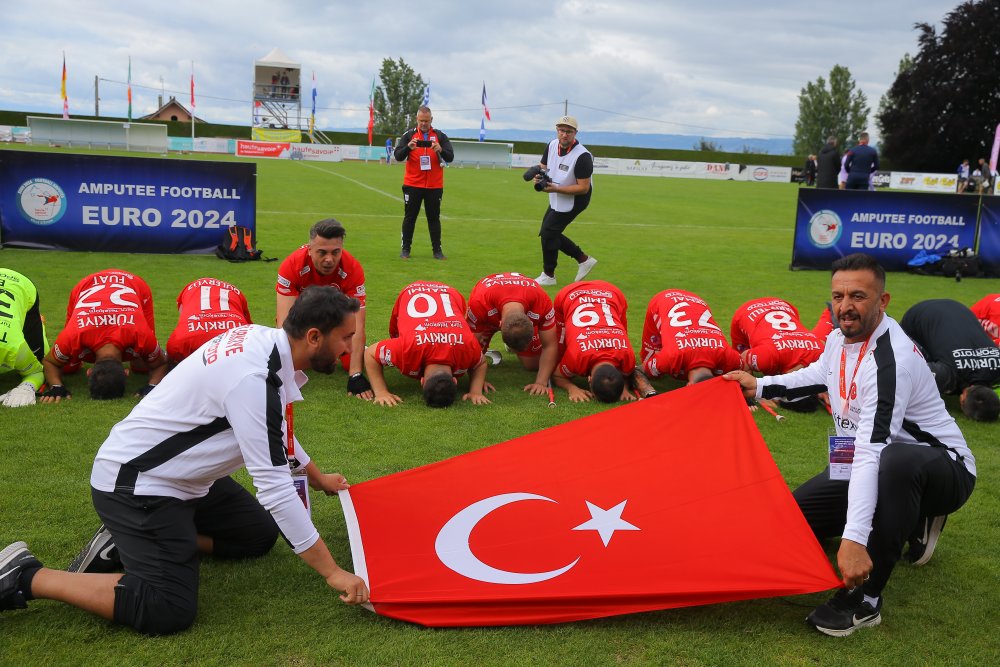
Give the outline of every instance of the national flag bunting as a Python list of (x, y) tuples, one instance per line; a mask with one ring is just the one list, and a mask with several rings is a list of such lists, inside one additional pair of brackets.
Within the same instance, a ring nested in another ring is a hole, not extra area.
[(479, 142), (484, 142), (486, 137), (485, 124), (485, 118), (481, 118), (481, 125), (479, 135)]
[(194, 115), (194, 111), (196, 106), (195, 93), (195, 82), (193, 66), (193, 60), (191, 65), (190, 88), (190, 101), (192, 116)]
[(369, 146), (371, 146), (373, 141), (374, 119), (374, 98), (376, 87), (376, 79), (373, 77), (369, 101), (369, 106), (368, 135)]
[(312, 71), (312, 88), (311, 93), (312, 105), (308, 133), (312, 141), (315, 125), (316, 107), (317, 93), (315, 71)]
[(751, 416), (737, 384), (719, 378), (626, 405), (433, 464), (357, 484), (341, 494), (355, 570), (371, 588), (371, 608), (379, 614), (429, 626), (478, 626), (564, 622), (660, 609), (817, 592), (841, 586), (825, 554), (802, 515)]
[(482, 100), (483, 112), (486, 120), (492, 120), (491, 117), (487, 102), (487, 95), (484, 81), (482, 91)]
[(127, 88), (127, 100), (128, 104), (127, 119), (130, 124), (132, 120), (132, 99), (131, 76), (131, 60), (129, 56), (128, 63)]
[(422, 106), (429, 106), (430, 96), (430, 87), (429, 82), (425, 88), (424, 95), (422, 101)]
[(63, 60), (61, 82), (61, 98), (63, 105), (63, 112), (62, 116), (65, 120), (69, 118), (67, 89), (67, 72), (65, 54), (63, 51)]

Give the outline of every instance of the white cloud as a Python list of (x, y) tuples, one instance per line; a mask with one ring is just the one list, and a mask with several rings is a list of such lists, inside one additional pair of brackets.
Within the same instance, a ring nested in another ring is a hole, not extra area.
[(246, 123), (250, 117), (252, 63), (276, 46), (303, 64), (303, 80), (316, 71), (321, 125), (360, 127), (366, 122), (368, 89), (384, 57), (403, 58), (432, 84), (431, 105), (441, 128), (478, 127), (480, 86), (486, 81), (495, 128), (548, 129), (565, 102), (589, 129), (746, 136), (791, 135), (798, 112), (797, 96), (805, 83), (827, 75), (835, 63), (848, 66), (874, 111), (904, 53), (916, 53), (915, 21), (938, 23), (955, 5), (954, 0), (924, 0), (881, 4), (851, 0), (825, 6), (781, 0), (764, 5), (724, 0), (708, 3), (645, 0), (463, 3), (428, 0), (417, 5), (399, 0), (362, 2), (295, 0), (285, 3), (181, 0), (165, 5), (79, 0), (36, 0), (5, 11), (5, 37), (0, 47), (4, 69), (0, 108), (58, 113), (62, 51), (66, 52), (71, 113), (94, 114), (94, 76), (100, 77), (101, 114), (124, 116), (127, 60), (131, 54), (135, 116), (155, 110), (160, 87), (186, 104), (191, 61), (195, 68), (199, 116), (215, 122)]

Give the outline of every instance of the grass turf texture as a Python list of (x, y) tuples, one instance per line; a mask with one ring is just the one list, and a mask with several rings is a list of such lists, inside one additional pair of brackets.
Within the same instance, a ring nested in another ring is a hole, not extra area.
[[(996, 664), (1000, 597), (994, 548), (1000, 535), (997, 425), (969, 422), (952, 399), (947, 402), (977, 456), (981, 481), (967, 506), (950, 519), (934, 559), (923, 569), (900, 564), (886, 591), (883, 625), (845, 640), (830, 639), (806, 627), (803, 618), (826, 594), (688, 608), (554, 626), (439, 630), (424, 629), (343, 605), (315, 574), (281, 543), (261, 560), (241, 562), (203, 561), (199, 616), (192, 630), (168, 638), (146, 638), (55, 602), (37, 601), (27, 610), (0, 614), (0, 664), (378, 664), (506, 665), (515, 664), (848, 664), (865, 659), (884, 664)], [(571, 237), (600, 260), (590, 277), (615, 282), (629, 298), (632, 342), (638, 347), (645, 307), (652, 295), (668, 286), (689, 289), (707, 299), (724, 331), (736, 307), (750, 298), (773, 294), (793, 302), (811, 327), (830, 291), (827, 272), (789, 272), (797, 185), (599, 176), (592, 205), (569, 229)], [(424, 220), (419, 220), (410, 261), (398, 260), (402, 169), (373, 164), (261, 161), (258, 167), (258, 236), (266, 255), (281, 258), (305, 241), (310, 224), (332, 215), (348, 227), (347, 248), (363, 262), (368, 279), (368, 342), (385, 337), (391, 304), (402, 287), (416, 279), (443, 280), (466, 294), (480, 277), (492, 272), (517, 271), (534, 277), (541, 270), (537, 232), (546, 199), (521, 180), (520, 171), (449, 169), (443, 205), (445, 262), (432, 260)], [(503, 366), (490, 369), (489, 378), (499, 389), (484, 408), (461, 403), (443, 411), (423, 407), (418, 384), (388, 368), (389, 389), (406, 399), (402, 407), (380, 408), (345, 396), (345, 375), (313, 376), (297, 409), (297, 432), (322, 469), (343, 471), (352, 482), (369, 479), (463, 453), (609, 408), (598, 404), (572, 404), (558, 391), (556, 408), (519, 390), (534, 378), (507, 352)], [(24, 539), (46, 565), (63, 568), (98, 526), (87, 491), (92, 457), (111, 427), (137, 403), (135, 398), (103, 403), (90, 401), (82, 374), (67, 379), (75, 399), (61, 404), (0, 411), (0, 543)], [(28, 275), (38, 286), (50, 342), (62, 327), (68, 293), (83, 275), (113, 266), (142, 275), (152, 287), (161, 343), (176, 324), (175, 297), (186, 282), (207, 275), (231, 281), (246, 292), (256, 322), (273, 322), (275, 263), (230, 264), (211, 257), (29, 251), (6, 248), (0, 263)], [(754, 416), (790, 487), (821, 470), (829, 416), (789, 414), (782, 424), (760, 410)], [(1000, 282), (889, 274), (890, 314), (899, 318), (908, 306), (927, 298), (950, 297), (969, 305), (986, 293), (1000, 292)], [(314, 494), (314, 520), (339, 563), (350, 569), (350, 554), (339, 502)], [(560, 287), (575, 275), (575, 263), (560, 258)], [(11, 374), (0, 376), (0, 393), (17, 384)], [(132, 376), (129, 389), (137, 389), (146, 379)], [(732, 544), (732, 558), (740, 559), (740, 544)], [(660, 390), (678, 386), (663, 379)]]

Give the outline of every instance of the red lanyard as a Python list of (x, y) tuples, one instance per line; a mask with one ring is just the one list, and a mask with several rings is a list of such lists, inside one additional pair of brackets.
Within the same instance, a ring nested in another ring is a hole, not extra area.
[(287, 454), (289, 458), (293, 458), (295, 454), (294, 437), (294, 422), (293, 403), (287, 403), (285, 413), (287, 441)]
[(871, 335), (864, 342), (860, 348), (857, 360), (851, 378), (849, 393), (846, 381), (846, 362), (847, 358), (846, 349), (842, 348), (840, 368), (840, 382), (839, 386), (840, 396), (842, 400), (842, 415), (846, 416), (848, 412), (850, 400), (856, 398), (857, 390), (855, 379), (868, 347)]

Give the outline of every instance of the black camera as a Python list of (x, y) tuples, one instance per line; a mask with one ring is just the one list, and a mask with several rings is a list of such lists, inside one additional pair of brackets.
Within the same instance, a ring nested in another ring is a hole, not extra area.
[(416, 147), (428, 148), (432, 146), (432, 142), (428, 140), (417, 140), (415, 143)]
[(547, 170), (539, 165), (535, 165), (526, 170), (523, 175), (524, 181), (532, 181), (536, 176), (540, 179), (534, 183), (534, 189), (537, 191), (542, 192), (548, 184), (552, 183), (552, 179), (548, 174)]

